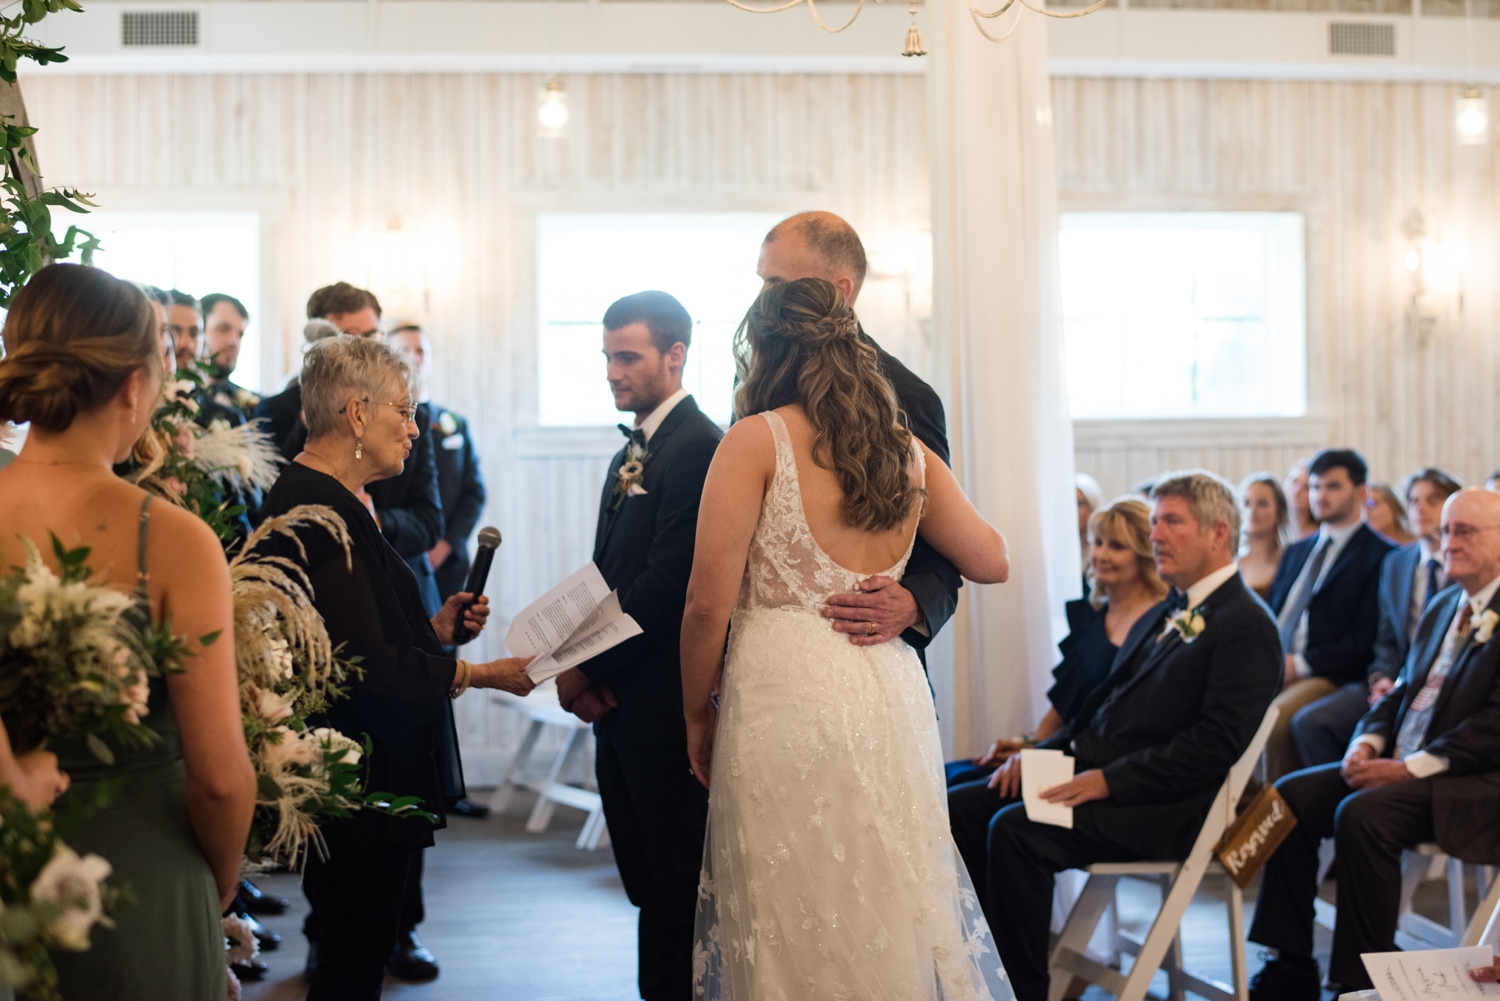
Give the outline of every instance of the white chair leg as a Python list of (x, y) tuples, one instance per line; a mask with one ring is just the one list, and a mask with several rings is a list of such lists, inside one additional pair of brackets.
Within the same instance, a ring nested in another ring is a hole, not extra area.
[[(1118, 996), (1118, 1001), (1143, 1001), (1156, 971), (1161, 968), (1167, 953), (1178, 933), (1182, 919), (1200, 883), (1207, 865), (1209, 845), (1205, 847), (1200, 858), (1197, 845), (1192, 855), (1179, 872), (1137, 956), (1124, 988)], [(1217, 808), (1222, 809), (1222, 804), (1216, 803)], [(1225, 795), (1221, 789), (1220, 799)]]
[(548, 795), (571, 756), (580, 736), (587, 731), (580, 729), (573, 729), (567, 735), (542, 786), (542, 791), (524, 829), (531, 833), (542, 833), (547, 829), (556, 806)]
[(1464, 889), (1465, 866), (1463, 862), (1450, 856), (1446, 866), (1449, 912), (1449, 925), (1455, 941), (1461, 940), (1467, 925), (1467, 910)]
[(515, 779), (521, 774), (528, 761), (543, 727), (542, 722), (532, 720), (518, 748), (502, 775), (495, 791), (490, 798), (489, 806), (497, 814), (504, 813), (517, 786)]
[[(1168, 993), (1169, 1001), (1186, 1001), (1185, 993), (1181, 978), (1184, 970), (1181, 935), (1180, 930), (1174, 937), (1168, 950), (1164, 965), (1168, 976)], [(1167, 892), (1164, 886), (1164, 897)]]
[(1492, 878), (1488, 880), (1488, 888), (1480, 900), (1473, 916), (1463, 934), (1461, 945), (1467, 947), (1479, 945), (1483, 932), (1500, 906), (1500, 879)]
[(1230, 892), (1229, 907), (1229, 927), (1232, 973), (1232, 981), (1237, 1001), (1249, 1001), (1248, 988), (1248, 976), (1246, 966), (1246, 942), (1243, 924), (1243, 893), (1237, 882), (1232, 878), (1226, 877)]
[(1056, 961), (1066, 951), (1082, 955), (1086, 953), (1090, 941), (1101, 918), (1114, 902), (1114, 894), (1119, 876), (1092, 875), (1087, 881), (1072, 909), (1053, 949), (1049, 983), (1049, 1001), (1062, 1001), (1071, 983), (1073, 974), (1069, 969), (1056, 965)]

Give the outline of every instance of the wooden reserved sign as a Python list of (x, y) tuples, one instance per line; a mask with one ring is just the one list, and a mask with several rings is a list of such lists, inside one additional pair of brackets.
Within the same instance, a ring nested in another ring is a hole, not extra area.
[(1243, 890), (1298, 823), (1285, 801), (1272, 785), (1265, 785), (1241, 814), (1228, 826), (1215, 851), (1217, 857), (1230, 876)]

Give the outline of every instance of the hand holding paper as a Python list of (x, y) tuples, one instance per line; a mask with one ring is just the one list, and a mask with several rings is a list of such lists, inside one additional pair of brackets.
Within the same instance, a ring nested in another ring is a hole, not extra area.
[(536, 657), (527, 668), (528, 677), (538, 684), (643, 632), (638, 623), (621, 609), (617, 592), (609, 589), (596, 565), (592, 561), (517, 614), (505, 639), (513, 655)]
[(1071, 807), (1049, 802), (1041, 797), (1041, 793), (1072, 780), (1075, 760), (1060, 750), (1026, 748), (1021, 751), (1021, 774), (1022, 797), (1028, 819), (1032, 821), (1071, 829), (1073, 825), (1073, 812)]

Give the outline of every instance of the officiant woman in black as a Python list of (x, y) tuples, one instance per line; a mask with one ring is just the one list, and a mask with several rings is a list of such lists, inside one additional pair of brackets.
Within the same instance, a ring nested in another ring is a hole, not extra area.
[[(350, 679), (348, 696), (334, 700), (312, 725), (329, 726), (358, 741), (370, 737), (373, 751), (367, 761), (366, 790), (418, 797), (443, 827), (439, 745), (445, 700), (469, 688), (497, 688), (525, 696), (532, 688), (522, 658), (509, 658), (474, 664), (445, 655), (457, 613), (472, 596), (463, 592), (450, 598), (435, 617), (427, 618), (414, 574), (382, 536), (366, 484), (398, 475), (417, 435), (412, 371), (384, 342), (340, 335), (319, 341), (308, 348), (301, 373), (302, 406), (309, 439), (269, 493), (263, 512), (268, 519), (305, 504), (330, 507), (346, 523), (352, 543), (349, 555), (320, 527), (297, 531), (305, 551), (285, 539), (278, 552), (305, 567), (315, 591), (315, 605), (343, 658), (359, 657), (362, 676)], [(317, 955), (309, 957), (309, 1001), (366, 1001), (380, 996), (385, 966), (395, 947), (407, 870), (416, 852), (435, 843), (430, 820), (362, 811), (349, 818), (322, 824), (328, 858), (312, 854), (302, 884), (312, 910), (307, 925)], [(477, 633), (489, 613), (484, 597), (466, 613), (468, 626)]]

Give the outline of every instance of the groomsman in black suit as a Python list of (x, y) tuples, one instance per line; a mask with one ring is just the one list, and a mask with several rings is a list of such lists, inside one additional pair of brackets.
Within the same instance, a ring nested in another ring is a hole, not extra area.
[(1074, 780), (1043, 792), (1047, 800), (1073, 807), (1072, 829), (1031, 822), (1020, 802), (1021, 756), (1012, 757), (992, 776), (949, 789), (950, 822), (955, 840), (976, 888), (1018, 1001), (1044, 1001), (1048, 995), (1048, 941), (1055, 873), (1096, 863), (1185, 858), (1228, 771), (1246, 750), (1276, 693), (1283, 661), (1276, 626), (1258, 597), (1244, 585), (1232, 557), (1239, 537), (1239, 509), (1233, 487), (1211, 473), (1197, 471), (1165, 475), (1154, 483), (1151, 543), (1159, 573), (1175, 588), (1169, 598), (1141, 616), (1127, 636), (1105, 681), (1088, 696), (1075, 720), (1040, 745), (1069, 752), (1076, 759)]
[[(925, 648), (954, 614), (962, 580), (954, 566), (919, 536), (901, 582), (878, 576), (861, 583), (862, 592), (831, 594), (823, 614), (856, 645), (879, 645), (899, 636), (916, 650), (925, 667)], [(829, 212), (806, 212), (785, 219), (768, 233), (762, 246), (757, 272), (766, 285), (812, 277), (823, 278), (839, 287), (850, 307), (854, 307), (867, 271), (867, 256), (858, 234), (845, 220)], [(943, 404), (934, 390), (871, 339), (861, 328), (860, 336), (875, 348), (883, 374), (892, 385), (902, 416), (911, 432), (946, 463), (951, 465)]]
[(1292, 731), (1303, 767), (1340, 761), (1361, 717), (1391, 689), (1406, 659), (1412, 637), (1428, 602), (1448, 585), (1442, 565), (1439, 533), (1442, 509), (1448, 497), (1462, 488), (1461, 482), (1442, 470), (1429, 466), (1412, 474), (1403, 485), (1409, 519), (1420, 538), (1387, 554), (1381, 564), (1377, 592), (1379, 620), (1372, 661), (1365, 680), (1347, 682), (1335, 692), (1300, 709), (1292, 718)]
[(682, 371), (691, 341), (692, 321), (678, 300), (662, 291), (646, 291), (617, 300), (604, 315), (604, 350), (616, 408), (636, 414), (632, 426), (620, 425), (628, 443), (611, 461), (602, 492), (594, 559), (606, 582), (619, 592), (621, 608), (638, 622), (644, 633), (560, 675), (556, 682), (561, 705), (595, 727), (597, 779), (617, 864), (629, 899), (638, 907), (639, 991), (644, 1001), (688, 1001), (692, 996), (692, 946), (708, 794), (690, 772), (683, 713), (679, 642), (703, 483), (722, 433), (682, 387)]
[(1302, 766), (1292, 731), (1293, 716), (1305, 706), (1335, 692), (1341, 685), (1364, 681), (1372, 660), (1379, 622), (1378, 589), (1380, 563), (1394, 546), (1364, 522), (1367, 468), (1362, 456), (1350, 449), (1327, 449), (1316, 454), (1308, 466), (1311, 509), (1320, 523), (1318, 532), (1287, 547), (1272, 584), (1269, 604), (1276, 615), (1285, 657), (1282, 692), (1275, 701), (1280, 713), (1266, 747), (1269, 776), (1274, 780)]
[(1494, 637), (1500, 614), (1500, 494), (1473, 488), (1452, 495), (1443, 512), (1444, 558), (1450, 586), (1426, 606), (1398, 684), (1362, 719), (1343, 761), (1295, 772), (1276, 784), (1299, 823), (1267, 863), (1249, 938), (1278, 953), (1255, 978), (1250, 993), (1254, 1001), (1317, 1001), (1321, 983), (1313, 952), (1313, 910), (1320, 839), (1335, 838), (1338, 905), (1328, 980), (1335, 993), (1372, 988), (1361, 953), (1394, 951), (1401, 895), (1401, 852), (1417, 844), (1434, 841), (1449, 855), (1480, 864), (1500, 864), (1500, 643)]
[(205, 393), (215, 402), (234, 411), (239, 417), (239, 424), (251, 419), (260, 400), (257, 394), (231, 381), (238, 359), (248, 321), (248, 311), (238, 299), (223, 293), (212, 293), (202, 297), (199, 303), (203, 319), (201, 356), (216, 378), (205, 388)]

